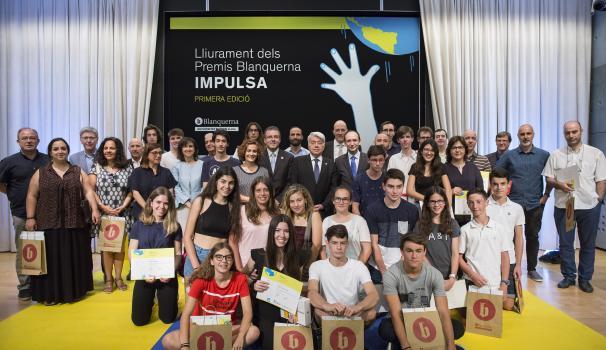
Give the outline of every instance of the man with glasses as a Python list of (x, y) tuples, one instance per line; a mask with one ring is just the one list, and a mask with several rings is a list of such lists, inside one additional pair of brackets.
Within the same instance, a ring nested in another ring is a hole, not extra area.
[(0, 192), (6, 194), (9, 200), (15, 233), (16, 257), (16, 265), (17, 275), (19, 282), (18, 287), (18, 298), (23, 301), (31, 300), (30, 283), (30, 276), (19, 274), (19, 267), (21, 252), (18, 245), (19, 237), (25, 226), (25, 221), (27, 216), (25, 207), (28, 188), (30, 180), (36, 170), (46, 165), (49, 161), (49, 157), (45, 153), (38, 152), (37, 147), (40, 141), (36, 130), (31, 128), (21, 128), (17, 134), (17, 141), (20, 151), (3, 159), (0, 163)]
[(281, 201), (283, 193), (289, 185), (290, 172), (293, 168), (294, 156), (287, 152), (280, 149), (281, 137), (280, 130), (275, 126), (268, 126), (264, 132), (264, 142), (266, 147), (259, 157), (259, 165), (266, 168), (268, 170), (275, 194), (275, 198), (279, 201)]
[[(559, 238), (559, 250), (562, 261), (560, 266), (563, 279), (558, 284), (558, 288), (566, 288), (575, 285), (577, 274), (574, 245), (575, 237), (575, 228), (578, 228), (578, 235), (580, 243), (578, 275), (579, 288), (584, 292), (589, 293), (594, 292), (590, 282), (594, 271), (595, 255), (595, 245), (601, 208), (606, 191), (606, 159), (602, 151), (594, 147), (582, 143), (582, 127), (578, 121), (569, 121), (564, 124), (564, 134), (567, 145), (552, 152), (543, 171), (549, 185), (556, 189), (554, 216)], [(574, 199), (574, 215), (575, 227), (568, 231), (566, 229), (566, 204), (571, 195)], [(575, 172), (578, 183), (571, 183), (564, 173), (564, 169)]]
[(397, 154), (401, 151), (401, 146), (398, 144), (393, 142), (393, 138), (396, 133), (396, 129), (394, 123), (390, 121), (385, 121), (380, 124), (380, 133), (386, 134), (389, 139), (389, 143), (386, 147), (386, 152), (388, 156), (392, 155)]
[(84, 148), (84, 150), (73, 154), (69, 157), (69, 161), (71, 164), (79, 166), (86, 174), (88, 174), (94, 162), (94, 159), (97, 147), (98, 137), (98, 131), (94, 127), (88, 126), (80, 129), (80, 141)]
[(204, 134), (204, 146), (207, 152), (207, 154), (200, 158), (202, 161), (206, 161), (208, 159), (212, 158), (215, 154), (215, 148), (213, 140), (213, 133), (211, 132), (207, 132), (209, 133)]
[(419, 129), (417, 133), (417, 141), (419, 145), (425, 141), (430, 139), (433, 138), (433, 131), (430, 127), (424, 126), (420, 128)]

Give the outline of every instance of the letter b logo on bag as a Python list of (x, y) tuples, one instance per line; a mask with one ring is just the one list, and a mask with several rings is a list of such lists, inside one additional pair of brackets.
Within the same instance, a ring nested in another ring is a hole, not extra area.
[(114, 224), (109, 224), (111, 225), (107, 225), (104, 230), (104, 237), (108, 240), (115, 240), (119, 234), (120, 230), (118, 226)]
[(224, 341), (221, 335), (216, 332), (212, 331), (208, 332), (202, 334), (198, 339), (197, 345), (199, 350), (224, 350)]
[(414, 321), (412, 326), (414, 335), (417, 339), (423, 342), (427, 342), (428, 343), (433, 341), (436, 337), (437, 332), (433, 322), (428, 319), (424, 317), (421, 317)]
[(342, 350), (351, 350), (355, 347), (356, 343), (356, 337), (354, 333), (350, 328), (344, 327), (338, 327), (331, 332), (330, 337), (330, 345), (331, 349)]
[(479, 319), (483, 321), (488, 321), (494, 318), (496, 314), (496, 309), (492, 302), (486, 299), (479, 299), (474, 303), (473, 308), (474, 315)]
[(38, 253), (36, 247), (32, 244), (27, 244), (23, 247), (22, 251), (23, 259), (28, 262), (33, 262), (36, 258)]
[(306, 341), (304, 336), (300, 332), (296, 331), (288, 331), (283, 334), (281, 338), (281, 344), (285, 350), (300, 350), (304, 349), (306, 345)]

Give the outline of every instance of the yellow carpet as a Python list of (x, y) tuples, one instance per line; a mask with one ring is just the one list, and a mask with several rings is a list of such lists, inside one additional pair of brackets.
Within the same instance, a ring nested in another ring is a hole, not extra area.
[[(115, 291), (109, 295), (102, 292), (102, 274), (95, 273), (95, 291), (82, 301), (73, 304), (50, 306), (33, 305), (14, 315), (0, 323), (0, 349), (126, 349), (130, 350), (151, 348), (169, 326), (158, 320), (156, 310), (149, 326), (135, 327), (130, 320), (131, 301), (133, 282), (129, 283), (128, 292)], [(504, 312), (503, 337), (499, 339), (468, 333), (456, 342), (469, 350), (534, 349), (606, 349), (606, 338), (526, 291), (526, 307), (522, 315), (511, 312)], [(183, 293), (180, 293), (180, 306), (183, 301)]]
[[(47, 306), (35, 304), (10, 317), (0, 323), (0, 349), (124, 349), (133, 350), (140, 349), (150, 350), (170, 325), (162, 323), (157, 316), (157, 304), (154, 308), (151, 324), (141, 327), (135, 326), (130, 319), (133, 282), (127, 282), (129, 291), (122, 291), (116, 290), (110, 294), (103, 293), (103, 278), (101, 273), (95, 273), (95, 291), (90, 293), (86, 298), (76, 303)], [(183, 304), (182, 284), (180, 294), (180, 309)]]
[(524, 291), (525, 301), (525, 307), (522, 315), (512, 312), (503, 311), (503, 333), (502, 338), (493, 338), (475, 334), (467, 333), (456, 342), (469, 350), (487, 350), (514, 349), (519, 350), (556, 349), (563, 349), (602, 350), (606, 349), (606, 337), (586, 326), (545, 302), (528, 291)]

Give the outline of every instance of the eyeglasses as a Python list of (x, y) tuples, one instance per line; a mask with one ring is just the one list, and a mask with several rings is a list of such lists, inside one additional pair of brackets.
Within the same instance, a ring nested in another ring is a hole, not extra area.
[(38, 140), (38, 138), (34, 136), (30, 136), (32, 137), (24, 137), (20, 138), (20, 141), (34, 141)]
[(341, 203), (349, 202), (350, 200), (350, 198), (344, 197), (335, 197), (334, 200), (336, 202), (343, 202)]
[(429, 203), (431, 206), (440, 206), (445, 205), (445, 201), (443, 200), (430, 200)]
[(89, 136), (90, 137), (81, 137), (81, 140), (90, 141), (88, 140), (93, 140), (97, 139), (97, 137), (93, 137)]
[(466, 148), (463, 146), (454, 146), (450, 149), (455, 150), (462, 150)]
[(230, 254), (228, 255), (215, 254), (214, 257), (217, 261), (222, 262), (220, 261), (225, 261), (229, 262), (233, 261), (233, 255)]
[(162, 152), (160, 151), (151, 151), (153, 152), (149, 152), (149, 154), (155, 156), (162, 155)]

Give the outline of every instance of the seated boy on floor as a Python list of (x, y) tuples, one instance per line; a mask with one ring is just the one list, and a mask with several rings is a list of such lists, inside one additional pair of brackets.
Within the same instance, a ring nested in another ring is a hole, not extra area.
[(418, 234), (410, 233), (403, 237), (400, 246), (402, 254), (401, 261), (391, 266), (383, 276), (383, 293), (388, 303), (390, 317), (383, 319), (379, 327), (379, 335), (384, 341), (392, 343), (391, 349), (411, 349), (406, 333), (402, 312), (402, 308), (416, 308), (429, 307), (432, 294), (435, 299), (435, 303), (441, 322), (447, 349), (452, 350), (456, 349), (454, 340), (460, 338), (464, 333), (464, 329), (461, 323), (455, 320), (451, 320), (444, 285), (443, 276), (438, 270), (429, 264), (425, 258), (426, 252), (426, 238)]
[[(317, 261), (311, 264), (309, 271), (308, 297), (314, 309), (314, 314), (319, 325), (323, 316), (342, 316), (349, 317), (360, 316), (368, 326), (376, 317), (375, 307), (379, 299), (378, 294), (371, 280), (368, 269), (362, 262), (347, 258), (346, 254), (348, 242), (348, 232), (344, 225), (339, 224), (331, 227), (326, 231), (327, 248), (330, 254), (328, 259)], [(363, 289), (365, 296), (361, 301), (359, 295)]]
[(482, 189), (473, 189), (467, 193), (467, 203), (472, 213), (472, 220), (461, 228), (461, 233), (459, 243), (459, 266), (464, 273), (464, 277), (468, 286), (472, 284), (478, 287), (484, 287), (499, 288), (503, 293), (503, 297), (507, 299), (507, 289), (510, 284), (509, 279), (510, 260), (508, 251), (514, 249), (512, 240), (504, 227), (495, 220), (487, 216), (488, 194)]

